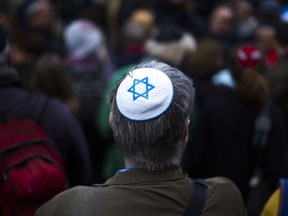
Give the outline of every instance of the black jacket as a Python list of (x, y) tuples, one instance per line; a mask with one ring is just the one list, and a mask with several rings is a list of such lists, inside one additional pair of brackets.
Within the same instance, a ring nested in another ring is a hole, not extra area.
[[(216, 94), (205, 102), (199, 111), (199, 121), (197, 127), (195, 142), (191, 143), (193, 145), (189, 153), (190, 163), (189, 175), (203, 178), (215, 176), (224, 176), (234, 181), (239, 188), (245, 199), (248, 189), (248, 182), (252, 175), (255, 164), (255, 152), (252, 148), (252, 141), (255, 130), (255, 121), (261, 110), (247, 106), (236, 92), (232, 89), (221, 94)], [(272, 127), (269, 136), (266, 150), (264, 156), (263, 165), (266, 175), (272, 183), (276, 186), (276, 181), (281, 175), (283, 168), (284, 158), (284, 154), (287, 143), (286, 132), (286, 125), (282, 113), (275, 106), (271, 106), (269, 111), (272, 123)]]
[(77, 121), (67, 107), (59, 101), (47, 97), (43, 95), (30, 94), (18, 86), (16, 82), (5, 79), (5, 80), (0, 77), (0, 119), (23, 117), (31, 119), (37, 122), (50, 138), (59, 150), (67, 169), (69, 179), (71, 186), (78, 185), (89, 185), (91, 182), (91, 171), (90, 156), (85, 138), (81, 129)]

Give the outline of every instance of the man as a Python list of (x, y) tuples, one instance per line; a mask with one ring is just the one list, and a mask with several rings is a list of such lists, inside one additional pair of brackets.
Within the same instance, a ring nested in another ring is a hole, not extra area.
[(225, 52), (229, 52), (229, 49), (237, 42), (236, 39), (235, 24), (233, 21), (235, 16), (234, 12), (230, 6), (224, 5), (219, 5), (213, 9), (209, 18), (208, 31), (209, 36), (216, 40), (218, 42), (223, 46)]
[(20, 84), (20, 80), (16, 71), (8, 67), (7, 63), (10, 50), (7, 35), (4, 29), (0, 25), (0, 104), (0, 121), (9, 118), (26, 118), (31, 119), (37, 122), (53, 142), (59, 151), (66, 166), (70, 186), (81, 185), (89, 185), (91, 182), (91, 167), (89, 154), (87, 144), (81, 128), (71, 113), (65, 105), (56, 100), (47, 97), (43, 95), (30, 94), (22, 89)]
[[(272, 67), (267, 70), (267, 76), (268, 78), (272, 101), (280, 108), (281, 112), (283, 112), (286, 125), (287, 126), (288, 124), (288, 76), (287, 72), (288, 62), (288, 38), (287, 40), (288, 34), (288, 22), (279, 22), (276, 26), (275, 30), (276, 34), (275, 36), (278, 45), (277, 48), (277, 52), (278, 58), (276, 63)], [(288, 177), (288, 162), (287, 158), (288, 152), (287, 153), (288, 148), (286, 147), (285, 155), (286, 155), (284, 163), (282, 168), (283, 170), (282, 175), (283, 179)], [(286, 133), (287, 135), (288, 129), (286, 126)], [(288, 146), (288, 141), (285, 145)]]
[[(189, 116), (193, 104), (195, 91), (191, 80), (178, 70), (163, 63), (154, 61), (138, 65), (119, 81), (111, 91), (108, 99), (111, 109), (109, 121), (113, 132), (114, 138), (123, 154), (126, 168), (118, 171), (115, 175), (103, 184), (90, 187), (79, 186), (58, 195), (38, 209), (35, 216), (44, 216), (57, 215), (61, 216), (118, 215), (146, 215), (166, 215), (183, 215), (188, 205), (195, 183), (192, 184), (188, 176), (181, 171), (180, 160), (188, 138)], [(213, 178), (205, 180), (208, 187), (206, 199), (202, 215), (208, 216), (237, 215), (246, 215), (245, 207), (238, 189), (229, 180), (222, 178)]]

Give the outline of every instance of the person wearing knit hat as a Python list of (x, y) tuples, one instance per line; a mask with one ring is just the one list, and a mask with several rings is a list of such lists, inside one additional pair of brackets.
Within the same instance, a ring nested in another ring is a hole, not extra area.
[[(218, 89), (221, 90), (206, 98), (205, 103), (202, 103), (197, 123), (197, 132), (193, 141), (189, 161), (190, 166), (188, 172), (189, 173), (199, 177), (211, 177), (220, 174), (232, 180), (238, 187), (244, 199), (248, 211), (248, 215), (260, 215), (259, 208), (269, 192), (270, 189), (276, 186), (276, 179), (280, 177), (283, 170), (283, 165), (286, 164), (284, 155), (286, 151), (287, 146), (286, 142), (287, 138), (286, 127), (283, 115), (269, 100), (269, 88), (262, 68), (263, 62), (263, 56), (260, 51), (254, 44), (240, 44), (232, 50), (230, 58), (225, 58), (228, 67), (226, 71), (233, 79), (233, 85), (228, 85), (226, 81), (222, 80)], [(259, 180), (259, 184), (251, 184), (255, 178), (254, 174), (255, 169), (264, 176)], [(255, 155), (258, 155), (258, 143), (263, 151), (263, 155), (261, 162), (256, 160)], [(262, 133), (267, 133), (267, 137), (262, 139)], [(258, 142), (258, 138), (262, 140), (267, 140), (267, 142)], [(257, 162), (261, 165), (261, 170), (256, 166)], [(259, 194), (252, 193), (259, 190)], [(270, 185), (266, 189), (265, 184)], [(258, 131), (262, 130), (259, 136)], [(264, 124), (266, 126), (263, 131)]]
[[(237, 46), (235, 50), (232, 51), (231, 55), (232, 59), (231, 63), (229, 63), (231, 68), (230, 69), (226, 68), (213, 75), (212, 80), (214, 84), (227, 86), (235, 89), (237, 86), (237, 78), (241, 78), (245, 72), (245, 71), (250, 70), (248, 71), (255, 70), (259, 70), (263, 65), (264, 56), (259, 48), (252, 44), (243, 44), (238, 46)], [(262, 96), (257, 98), (262, 98), (262, 97), (267, 94), (262, 94)], [(252, 101), (256, 101), (258, 100), (254, 100), (251, 97)], [(256, 72), (254, 72), (254, 74), (259, 74)], [(244, 87), (242, 90), (246, 91)]]
[(249, 44), (248, 44), (241, 47), (237, 50), (236, 56), (236, 60), (240, 67), (245, 68), (253, 68), (257, 66), (260, 62), (262, 58), (262, 54), (260, 50), (254, 46)]
[(176, 25), (168, 23), (164, 23), (156, 28), (154, 35), (146, 41), (145, 48), (146, 53), (151, 57), (172, 65), (175, 67), (179, 67), (184, 59), (188, 53), (191, 53), (195, 51), (197, 47), (197, 43), (195, 39), (192, 35)]
[[(125, 161), (125, 168), (118, 171), (103, 184), (86, 187), (76, 187), (58, 195), (38, 209), (36, 216), (66, 215), (73, 216), (86, 215), (84, 216), (101, 215), (110, 216), (114, 215), (125, 216), (135, 215), (140, 216), (188, 215), (193, 212), (197, 215), (217, 215), (242, 216), (246, 215), (243, 201), (238, 190), (230, 180), (219, 177), (205, 180), (202, 186), (204, 190), (198, 196), (192, 192), (197, 190), (197, 183), (192, 183), (188, 176), (183, 173), (180, 167), (180, 162), (188, 137), (189, 117), (194, 100), (195, 92), (192, 81), (179, 70), (161, 62), (151, 61), (139, 64), (130, 70), (128, 74), (121, 78), (110, 92), (108, 98), (108, 102), (111, 107), (111, 112), (109, 120), (113, 132), (114, 138), (122, 153)], [(189, 200), (195, 200), (194, 207), (189, 205)]]
[(101, 32), (99, 28), (96, 27), (92, 22), (88, 20), (80, 19), (81, 20), (76, 20), (69, 24), (64, 30), (64, 40), (68, 53), (69, 56), (77, 58), (84, 58), (94, 53), (95, 53), (102, 48), (104, 44), (104, 40)]
[[(75, 19), (65, 27), (63, 34), (64, 43), (67, 51), (65, 61), (67, 64), (77, 76), (84, 76), (86, 80), (91, 79), (91, 77), (99, 76), (97, 79), (103, 79), (106, 81), (112, 73), (112, 64), (106, 47), (105, 42), (102, 31), (91, 21), (87, 19)], [(97, 73), (97, 75), (94, 74)]]
[[(101, 143), (98, 133), (95, 133), (96, 129), (95, 120), (93, 117), (95, 116), (99, 106), (99, 102), (102, 96), (104, 87), (109, 79), (113, 72), (113, 65), (110, 58), (101, 29), (89, 19), (84, 19), (76, 19), (70, 22), (65, 28), (63, 34), (64, 43), (66, 47), (66, 55), (64, 59), (73, 80), (73, 87), (80, 102), (79, 110), (77, 114), (77, 117), (84, 131), (88, 143), (94, 157), (92, 158), (94, 174), (94, 180), (97, 181), (102, 182), (103, 180), (101, 172), (102, 166), (103, 156), (107, 146), (107, 143)], [(94, 146), (97, 141), (98, 145)]]

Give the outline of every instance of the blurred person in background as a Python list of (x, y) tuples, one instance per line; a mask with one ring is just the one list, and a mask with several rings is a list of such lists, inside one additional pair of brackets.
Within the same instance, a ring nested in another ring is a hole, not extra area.
[(35, 67), (32, 73), (30, 81), (28, 85), (28, 90), (32, 92), (45, 94), (51, 97), (58, 99), (68, 106), (71, 111), (75, 114), (77, 114), (79, 110), (79, 100), (77, 96), (73, 87), (73, 81), (70, 73), (67, 67), (63, 62), (60, 56), (53, 54), (46, 54), (40, 58)]
[(60, 40), (59, 33), (56, 33), (56, 26), (58, 26), (55, 12), (53, 6), (49, 0), (24, 0), (11, 3), (7, 3), (7, 8), (8, 18), (6, 21), (6, 26), (11, 38), (11, 55), (9, 64), (16, 68), (20, 76), (24, 88), (27, 88), (27, 86), (30, 81), (30, 77), (36, 63), (43, 54), (49, 52), (63, 54), (63, 47)]
[(288, 77), (287, 73), (288, 63), (288, 38), (287, 40), (288, 34), (288, 23), (282, 22), (280, 22), (276, 27), (275, 32), (276, 30), (276, 38), (278, 46), (277, 49), (278, 59), (277, 63), (272, 66), (267, 72), (267, 77), (268, 75), (269, 82), (271, 89), (271, 96), (272, 98), (275, 102), (281, 109), (285, 115), (286, 122), (288, 123), (288, 99), (287, 95), (288, 91), (288, 83), (287, 81)]
[[(288, 76), (287, 72), (288, 64), (287, 65), (288, 59), (288, 42), (287, 38), (288, 34), (288, 22), (280, 22), (275, 26), (277, 45), (278, 43), (277, 49), (278, 59), (276, 63), (271, 67), (267, 71), (266, 75), (267, 75), (271, 92), (270, 91), (271, 100), (280, 108), (284, 115), (284, 119), (287, 125), (288, 123), (288, 96), (287, 98), (288, 92)], [(288, 148), (285, 152), (286, 157), (285, 164), (283, 171), (283, 177), (288, 178)], [(286, 133), (288, 132), (286, 129)]]
[(269, 103), (269, 90), (267, 81), (264, 75), (262, 64), (262, 55), (260, 50), (253, 45), (249, 44), (244, 44), (236, 47), (232, 52), (231, 60), (229, 67), (235, 82), (233, 86), (226, 85), (226, 90), (220, 94), (215, 94), (205, 101), (200, 112), (196, 135), (190, 154), (190, 168), (189, 173), (203, 178), (211, 176), (219, 175), (227, 177), (234, 181), (239, 188), (246, 202), (249, 191), (249, 181), (253, 176), (257, 161), (257, 149), (254, 145), (254, 137), (258, 129), (255, 128), (256, 119), (266, 110), (270, 121), (267, 141), (261, 162), (261, 168), (271, 190), (276, 187), (277, 180), (282, 174), (284, 162), (284, 154), (287, 140), (286, 127), (282, 114), (274, 105)]
[(54, 52), (61, 54), (63, 54), (63, 45), (61, 41), (61, 32), (59, 28), (57, 17), (55, 12), (55, 8), (49, 0), (24, 0), (18, 7), (16, 15), (18, 19), (18, 24), (17, 28), (37, 35), (44, 41), (44, 45), (45, 51)]
[(120, 68), (128, 65), (137, 63), (141, 61), (145, 56), (145, 51), (144, 46), (146, 41), (150, 36), (153, 31), (154, 27), (154, 17), (151, 11), (142, 9), (134, 11), (131, 15), (124, 23), (117, 40), (121, 41), (116, 49), (115, 48), (114, 57), (115, 67)]
[(156, 59), (164, 62), (178, 68), (181, 68), (183, 61), (189, 53), (191, 53), (195, 51), (197, 47), (197, 42), (194, 36), (192, 35), (184, 29), (172, 23), (166, 22), (168, 23), (162, 23), (156, 26), (154, 32), (148, 39), (145, 44), (145, 50), (147, 58)]
[(17, 71), (8, 66), (10, 51), (7, 36), (2, 27), (0, 27), (0, 41), (1, 45), (0, 66), (0, 102), (1, 100), (0, 113), (1, 119), (9, 117), (16, 118), (26, 118), (31, 119), (37, 122), (45, 132), (55, 145), (55, 147), (59, 150), (66, 167), (70, 186), (81, 185), (88, 185), (92, 183), (91, 172), (91, 164), (89, 152), (86, 140), (82, 130), (79, 124), (68, 108), (58, 100), (53, 99), (41, 94), (33, 94), (28, 92), (21, 87), (21, 80), (18, 75)]
[(264, 56), (263, 57), (266, 61), (267, 67), (270, 68), (274, 66), (278, 59), (278, 44), (277, 44), (275, 28), (271, 26), (265, 25), (260, 25), (257, 30), (255, 36), (255, 43), (259, 48), (262, 52)]
[(262, 25), (275, 26), (279, 21), (279, 12), (280, 6), (279, 1), (275, 0), (263, 0), (258, 2), (259, 3), (258, 8), (257, 14), (259, 18), (259, 20)]
[(14, 29), (10, 32), (11, 36), (11, 46), (10, 44), (11, 49), (10, 56), (10, 65), (16, 69), (19, 74), (22, 83), (24, 88), (27, 89), (28, 85), (30, 81), (32, 72), (34, 69), (36, 63), (39, 59), (45, 52), (45, 42), (42, 37), (36, 34), (18, 29)]
[(214, 95), (223, 90), (223, 86), (218, 86), (213, 83), (212, 79), (213, 75), (217, 74), (220, 70), (224, 68), (225, 64), (224, 65), (223, 49), (220, 43), (213, 39), (209, 38), (205, 38), (198, 41), (197, 44), (197, 48), (194, 52), (189, 54), (184, 61), (184, 65), (183, 63), (185, 73), (189, 75), (194, 81), (195, 88), (197, 89), (197, 95), (195, 101), (201, 111), (201, 105), (204, 104), (206, 99)]
[(107, 50), (103, 33), (94, 23), (86, 19), (78, 19), (71, 22), (66, 26), (63, 33), (63, 37), (67, 53), (64, 60), (66, 65), (67, 65), (73, 81), (73, 87), (79, 100), (79, 111), (77, 115), (86, 136), (89, 145), (90, 151), (93, 156), (92, 158), (94, 174), (94, 178), (98, 182), (103, 181), (101, 173), (102, 163), (105, 151), (107, 147), (100, 137), (95, 125), (95, 117), (97, 112), (98, 112), (100, 100), (102, 96), (104, 88), (106, 84), (113, 72), (113, 67)]
[(249, 1), (243, 0), (239, 0), (241, 1), (235, 1), (233, 8), (235, 16), (236, 33), (237, 39), (242, 41), (247, 40), (245, 41), (253, 39), (257, 28), (259, 26), (259, 22), (254, 13), (252, 5)]
[(196, 8), (196, 2), (189, 0), (160, 0), (156, 1), (151, 1), (151, 7), (154, 12), (156, 24), (160, 25), (164, 23), (169, 23), (173, 25), (176, 25), (193, 35), (197, 39), (202, 37), (206, 35), (207, 33), (205, 22), (205, 19), (198, 14)]
[(195, 99), (195, 102), (193, 106), (193, 111), (190, 117), (191, 120), (190, 125), (189, 137), (188, 144), (183, 156), (182, 166), (185, 171), (190, 168), (189, 161), (191, 156), (189, 152), (193, 151), (193, 147), (192, 143), (196, 141), (194, 141), (199, 118), (202, 110), (206, 102), (210, 99), (226, 91), (227, 87), (223, 85), (214, 85), (212, 77), (218, 73), (224, 68), (223, 49), (217, 41), (210, 38), (204, 38), (197, 41), (197, 48), (195, 52), (188, 54), (184, 60), (183, 67), (183, 71), (193, 79), (195, 88), (197, 92)]
[(229, 52), (228, 51), (236, 42), (236, 36), (235, 15), (233, 10), (231, 6), (225, 5), (217, 5), (211, 12), (208, 22), (208, 36), (218, 41), (223, 47), (225, 52)]

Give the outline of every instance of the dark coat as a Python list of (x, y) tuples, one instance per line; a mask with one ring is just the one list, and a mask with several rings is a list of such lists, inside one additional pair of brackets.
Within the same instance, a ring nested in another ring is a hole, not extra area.
[[(252, 176), (255, 164), (255, 152), (252, 148), (252, 141), (255, 130), (255, 121), (261, 110), (249, 106), (245, 104), (236, 91), (232, 89), (221, 94), (216, 94), (205, 102), (199, 111), (199, 120), (196, 135), (195, 142), (191, 144), (191, 149), (189, 153), (190, 162), (189, 163), (189, 174), (196, 177), (205, 178), (216, 176), (223, 176), (229, 178), (234, 181), (239, 188), (245, 198), (248, 191), (248, 184), (249, 180)], [(272, 105), (269, 110), (272, 123), (272, 127), (269, 136), (263, 162), (265, 173), (271, 183), (276, 186), (277, 179), (281, 176), (282, 169), (284, 161), (284, 154), (286, 146), (286, 126), (281, 112)]]
[(86, 141), (81, 128), (67, 107), (59, 101), (54, 99), (48, 98), (43, 95), (37, 95), (31, 94), (16, 86), (14, 82), (9, 83), (5, 80), (5, 84), (0, 79), (0, 119), (15, 117), (20, 117), (29, 118), (37, 122), (51, 139), (60, 152), (66, 166), (69, 180), (72, 186), (82, 184), (87, 185), (91, 183), (91, 170), (90, 157)]
[[(179, 169), (168, 170), (161, 172), (150, 172), (143, 169), (134, 169), (114, 176), (105, 183), (100, 185), (95, 185), (92, 187), (76, 187), (58, 195), (38, 209), (35, 216), (88, 216), (92, 215), (103, 216), (108, 216), (112, 215), (125, 216), (133, 215), (142, 216), (170, 216), (183, 215), (190, 198), (191, 190), (193, 187), (189, 178)], [(225, 215), (234, 216), (244, 216), (246, 213), (243, 201), (239, 191), (231, 182), (223, 178), (213, 178), (206, 180), (208, 184), (208, 189), (207, 196), (202, 215), (209, 216), (221, 216)]]

